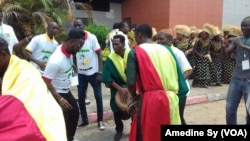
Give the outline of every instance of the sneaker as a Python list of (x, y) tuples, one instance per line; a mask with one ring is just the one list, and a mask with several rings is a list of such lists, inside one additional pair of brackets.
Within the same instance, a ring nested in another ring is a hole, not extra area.
[(92, 102), (88, 99), (85, 99), (85, 104), (88, 105)]
[(76, 127), (79, 128), (89, 125), (88, 124), (90, 123), (88, 122), (83, 122)]
[(105, 128), (103, 121), (99, 121), (98, 124), (98, 126), (100, 130), (104, 130)]
[(114, 141), (119, 141), (120, 140), (122, 136), (122, 132), (117, 132), (114, 137)]

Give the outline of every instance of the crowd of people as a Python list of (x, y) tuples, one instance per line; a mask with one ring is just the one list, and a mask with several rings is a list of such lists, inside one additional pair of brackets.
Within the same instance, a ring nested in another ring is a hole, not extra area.
[[(106, 44), (110, 51), (105, 61), (102, 60), (101, 48), (95, 35), (84, 29), (85, 25), (81, 19), (75, 19), (72, 27), (63, 43), (56, 42), (56, 36), (59, 30), (58, 24), (53, 21), (49, 22), (45, 34), (30, 36), (18, 41), (11, 26), (2, 23), (3, 12), (0, 11), (1, 30), (0, 45), (0, 101), (1, 117), (9, 117), (0, 119), (0, 140), (23, 140), (76, 141), (75, 136), (76, 129), (89, 125), (86, 103), (88, 82), (93, 89), (97, 111), (97, 122), (99, 130), (104, 130), (103, 116), (102, 83), (110, 90), (110, 106), (114, 116), (115, 130), (113, 141), (119, 141), (122, 136), (124, 127), (123, 120), (131, 120), (131, 127), (129, 137), (129, 141), (160, 141), (160, 126), (164, 124), (171, 125), (186, 125), (184, 114), (186, 99), (189, 93), (190, 87), (197, 87), (208, 88), (212, 86), (220, 86), (224, 83), (229, 84), (225, 108), (226, 112), (226, 124), (231, 125), (237, 125), (237, 109), (242, 96), (245, 100), (247, 112), (246, 124), (250, 124), (249, 108), (250, 98), (250, 16), (244, 18), (241, 23), (241, 27), (230, 25), (220, 28), (208, 23), (204, 24), (202, 28), (198, 29), (194, 26), (181, 25), (159, 30), (148, 24), (142, 24), (132, 31), (126, 22), (115, 23), (111, 32), (107, 35)], [(20, 59), (12, 51), (21, 47), (25, 46), (24, 54), (28, 60)], [(77, 86), (78, 102), (73, 95), (70, 89), (73, 86)], [(14, 109), (19, 112), (7, 114)], [(191, 86), (187, 80), (192, 79)], [(81, 117), (81, 121), (78, 125), (79, 117)]]

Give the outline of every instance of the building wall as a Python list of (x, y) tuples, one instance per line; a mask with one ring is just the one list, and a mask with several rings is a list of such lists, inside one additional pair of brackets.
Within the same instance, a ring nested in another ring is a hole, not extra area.
[(209, 23), (220, 27), (222, 24), (222, 14), (223, 0), (187, 0), (170, 0), (170, 18), (169, 23), (170, 27), (174, 27), (177, 24), (185, 24), (189, 26), (195, 26), (199, 28), (201, 28), (202, 27), (204, 23)]
[[(134, 24), (138, 25), (143, 23), (147, 23), (153, 26), (158, 30), (165, 28), (171, 28), (178, 24), (186, 24), (190, 26), (196, 25), (200, 29), (204, 23), (210, 23), (216, 25), (220, 27), (227, 24), (232, 24), (240, 26), (240, 24), (243, 18), (250, 15), (249, 13), (250, 9), (250, 4), (249, 0), (210, 0), (209, 2), (206, 0), (143, 0), (143, 2), (140, 0), (123, 0), (122, 4), (116, 3), (110, 3), (110, 12), (105, 12), (93, 11), (92, 14), (95, 21), (105, 24), (112, 30), (113, 23), (122, 21), (123, 19), (130, 18), (131, 25)], [(75, 16), (78, 17), (85, 18), (89, 16), (85, 12), (80, 10), (75, 10)]]
[(222, 14), (223, 0), (209, 0), (209, 2), (206, 0), (143, 0), (143, 2), (140, 0), (124, 0), (122, 4), (122, 19), (129, 17), (131, 17), (131, 23), (138, 24), (136, 25), (143, 23), (147, 23), (153, 26), (158, 30), (164, 28), (171, 28), (177, 24), (186, 24), (190, 26), (194, 26), (201, 27), (205, 23), (210, 23), (218, 26), (222, 26)]
[(161, 29), (165, 27), (168, 27), (169, 21), (168, 23), (169, 15), (169, 0), (124, 0), (122, 4), (122, 19), (131, 18), (131, 24), (136, 24), (137, 26), (144, 23), (147, 23), (154, 27), (156, 27), (156, 29)]
[(111, 11), (107, 12), (94, 11), (93, 16), (93, 20), (94, 18), (97, 22), (105, 24), (111, 29), (112, 29), (114, 23), (116, 22), (120, 22), (121, 20), (121, 4), (114, 3), (110, 3), (110, 10)]
[(241, 22), (245, 17), (250, 16), (250, 1), (248, 0), (223, 0), (223, 12), (222, 21), (222, 25), (231, 24), (235, 25), (240, 26)]
[[(109, 12), (93, 11), (92, 12), (92, 16), (93, 20), (99, 23), (100, 23), (107, 25), (111, 30), (112, 28), (114, 23), (116, 22), (120, 22), (121, 20), (121, 4), (115, 3), (110, 3), (110, 10)], [(81, 10), (75, 10), (74, 13), (75, 17), (82, 18), (88, 18), (89, 16), (85, 11)]]

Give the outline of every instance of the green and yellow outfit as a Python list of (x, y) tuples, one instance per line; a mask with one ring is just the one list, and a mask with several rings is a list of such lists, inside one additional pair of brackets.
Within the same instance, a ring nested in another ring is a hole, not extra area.
[[(124, 88), (127, 87), (125, 71), (126, 70), (127, 58), (128, 54), (130, 50), (128, 47), (126, 50), (125, 48), (124, 56), (122, 57), (114, 52), (111, 53), (107, 58), (103, 68), (102, 75), (102, 79), (101, 77), (102, 82), (109, 85), (110, 83), (114, 82), (118, 84), (120, 86)], [(119, 110), (115, 102), (115, 96), (117, 92), (117, 89), (111, 86), (110, 87), (110, 94), (111, 92), (110, 102), (111, 110), (112, 110), (114, 114), (114, 118), (116, 126), (116, 131), (118, 132), (123, 131), (122, 114)]]

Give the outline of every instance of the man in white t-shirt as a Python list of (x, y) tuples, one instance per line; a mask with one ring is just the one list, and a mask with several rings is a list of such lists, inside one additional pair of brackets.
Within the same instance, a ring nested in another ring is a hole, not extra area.
[(112, 41), (113, 37), (114, 36), (120, 34), (118, 35), (123, 35), (125, 38), (125, 48), (129, 48), (128, 39), (127, 35), (125, 35), (121, 30), (120, 32), (119, 27), (120, 23), (114, 23), (113, 28), (113, 30), (109, 32), (106, 38), (106, 45), (109, 47), (110, 51), (110, 52), (114, 52)]
[(42, 72), (43, 72), (48, 61), (48, 60), (52, 54), (55, 50), (58, 45), (58, 43), (55, 39), (55, 35), (58, 33), (59, 27), (57, 23), (55, 22), (49, 22), (48, 24), (47, 31), (46, 33), (38, 35), (32, 38), (32, 39), (26, 47), (24, 51), (25, 56), (26, 54), (27, 59), (31, 61), (32, 64)]
[(9, 46), (8, 45), (10, 53), (12, 54), (13, 52), (13, 46), (18, 43), (18, 40), (13, 29), (10, 25), (5, 24), (1, 23), (3, 22), (3, 12), (1, 8), (0, 11), (0, 37), (4, 38), (7, 42)]
[[(95, 35), (87, 31), (85, 31), (85, 42), (81, 49), (77, 52), (76, 57), (76, 63), (78, 70), (78, 78), (79, 82), (78, 89), (78, 99), (80, 111), (81, 112), (82, 122), (78, 127), (82, 127), (87, 125), (89, 124), (87, 112), (85, 103), (86, 93), (88, 87), (88, 83), (90, 83), (93, 89), (97, 106), (97, 118), (99, 129), (101, 130), (105, 129), (105, 127), (103, 123), (103, 103), (102, 99), (101, 80), (102, 60), (101, 53), (101, 49), (97, 39)], [(84, 25), (82, 20), (77, 18), (74, 22), (74, 28), (84, 30)]]
[(73, 141), (76, 130), (79, 117), (79, 109), (76, 101), (70, 90), (71, 82), (72, 84), (73, 68), (73, 59), (72, 54), (75, 54), (81, 48), (84, 43), (84, 31), (74, 29), (69, 31), (68, 37), (66, 41), (57, 48), (54, 53), (50, 57), (44, 72), (43, 74), (43, 78), (48, 88), (56, 100), (63, 110), (64, 117), (66, 126), (66, 129), (68, 141)]
[[(170, 48), (175, 56), (177, 63), (182, 71), (184, 75), (185, 80), (186, 78), (186, 83), (189, 89), (188, 94), (187, 92), (186, 97), (190, 94), (190, 86), (188, 80), (188, 79), (191, 75), (193, 72), (192, 68), (185, 55), (182, 51), (172, 45), (173, 37), (170, 31), (166, 30), (161, 30), (158, 34), (157, 32), (156, 38), (157, 42), (164, 45), (165, 46), (170, 47)], [(186, 125), (186, 123), (184, 117), (184, 110), (186, 103), (186, 98), (185, 99), (184, 101), (183, 99), (183, 103), (180, 103), (179, 111), (180, 113), (181, 123), (182, 125)]]
[(121, 31), (121, 36), (122, 34), (125, 38), (125, 48), (130, 48), (128, 36), (128, 31), (129, 33), (130, 29), (127, 22), (123, 21), (121, 22), (120, 22), (118, 26), (120, 33)]

